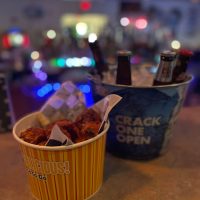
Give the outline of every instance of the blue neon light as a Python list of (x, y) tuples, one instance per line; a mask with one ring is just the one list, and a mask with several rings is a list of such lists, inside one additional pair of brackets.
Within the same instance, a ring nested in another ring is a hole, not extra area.
[(54, 83), (53, 85), (53, 89), (56, 91), (57, 90), (61, 87), (61, 84), (59, 83)]
[[(61, 84), (57, 82), (58, 83), (50, 83), (46, 84), (39, 89), (37, 91), (37, 96), (41, 98), (48, 96), (51, 92), (52, 93), (57, 90), (61, 87)], [(90, 85), (88, 84), (77, 84), (77, 86), (84, 95), (86, 103), (86, 106), (89, 107), (94, 104), (93, 100), (93, 97), (91, 91)]]
[(93, 97), (91, 90), (91, 88), (89, 84), (77, 84), (77, 85), (81, 92), (83, 92), (85, 98), (86, 106), (87, 107), (89, 107), (93, 105), (94, 104)]
[(90, 91), (90, 86), (86, 84), (82, 85), (79, 85), (79, 89), (84, 93), (90, 93), (91, 89)]
[(37, 92), (37, 96), (41, 97), (45, 97), (47, 95), (51, 92), (58, 90), (60, 87), (60, 83), (55, 83), (53, 84), (50, 83), (46, 84), (40, 88)]

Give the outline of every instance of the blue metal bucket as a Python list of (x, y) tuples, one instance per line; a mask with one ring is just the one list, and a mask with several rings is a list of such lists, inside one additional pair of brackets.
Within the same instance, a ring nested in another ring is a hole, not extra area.
[(192, 78), (191, 76), (189, 80), (182, 83), (163, 86), (141, 87), (118, 85), (105, 84), (105, 83), (100, 84), (92, 83), (93, 93), (94, 99), (98, 100), (108, 94), (114, 93), (123, 97), (123, 99), (114, 108), (109, 115), (110, 127), (107, 137), (107, 151), (123, 158), (145, 160), (154, 158), (165, 152), (171, 134), (171, 130), (176, 120), (178, 114), (182, 106), (187, 88)]

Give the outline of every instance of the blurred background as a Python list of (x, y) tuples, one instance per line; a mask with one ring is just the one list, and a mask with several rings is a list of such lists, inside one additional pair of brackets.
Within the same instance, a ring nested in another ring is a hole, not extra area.
[(154, 0), (53, 0), (8, 0), (0, 3), (0, 69), (1, 73), (5, 74), (16, 118), (18, 118), (29, 112), (39, 109), (49, 96), (59, 88), (61, 83), (67, 80), (72, 80), (84, 93), (88, 101), (92, 101), (90, 85), (87, 80), (87, 75), (93, 72), (97, 66), (90, 48), (87, 42), (94, 43), (97, 39), (102, 52), (103, 57), (111, 72), (116, 69), (116, 51), (122, 49), (126, 49), (132, 51), (131, 63), (134, 69), (140, 70), (141, 77), (147, 77), (146, 72), (152, 75), (156, 73), (160, 52), (167, 49), (177, 50), (181, 48), (185, 48), (193, 51), (193, 55), (189, 63), (188, 72), (194, 75), (194, 79), (190, 85), (184, 106), (193, 106), (200, 105), (200, 0), (170, 0), (166, 1)]

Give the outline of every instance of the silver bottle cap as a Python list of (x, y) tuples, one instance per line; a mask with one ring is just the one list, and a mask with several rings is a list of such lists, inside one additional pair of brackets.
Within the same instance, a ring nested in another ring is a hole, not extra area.
[(176, 52), (171, 51), (167, 50), (164, 51), (160, 53), (162, 54), (160, 54), (161, 56), (174, 57), (176, 56)]

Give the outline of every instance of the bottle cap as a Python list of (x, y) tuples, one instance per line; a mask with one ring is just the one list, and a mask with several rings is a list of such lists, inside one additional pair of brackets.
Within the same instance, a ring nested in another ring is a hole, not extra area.
[(131, 56), (132, 54), (132, 52), (127, 50), (119, 50), (121, 51), (117, 51), (117, 55), (120, 56)]
[(186, 49), (182, 49), (177, 53), (182, 56), (191, 57), (193, 53), (192, 51)]
[(171, 51), (167, 50), (166, 50), (162, 52), (161, 51), (161, 56), (174, 57), (176, 56), (176, 52)]

